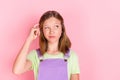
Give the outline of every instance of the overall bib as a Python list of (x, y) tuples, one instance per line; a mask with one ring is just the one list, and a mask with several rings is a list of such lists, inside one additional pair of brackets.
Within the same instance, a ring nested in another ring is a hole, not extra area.
[(36, 79), (41, 80), (68, 80), (68, 76), (67, 65), (67, 58), (68, 60), (70, 53), (70, 49), (64, 56), (64, 58), (60, 58), (48, 59), (44, 59), (40, 52), (40, 49), (37, 49), (37, 53), (40, 60), (38, 71), (38, 78)]

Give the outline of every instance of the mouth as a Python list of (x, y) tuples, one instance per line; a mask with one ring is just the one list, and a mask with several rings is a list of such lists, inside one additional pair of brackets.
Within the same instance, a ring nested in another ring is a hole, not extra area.
[(55, 36), (49, 36), (49, 38), (55, 38)]

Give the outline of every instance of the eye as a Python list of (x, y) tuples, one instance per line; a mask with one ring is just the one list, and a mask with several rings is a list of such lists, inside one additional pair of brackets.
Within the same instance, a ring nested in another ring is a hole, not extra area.
[(56, 28), (59, 28), (59, 25), (55, 25)]
[(49, 27), (47, 26), (45, 26), (44, 29), (49, 29)]

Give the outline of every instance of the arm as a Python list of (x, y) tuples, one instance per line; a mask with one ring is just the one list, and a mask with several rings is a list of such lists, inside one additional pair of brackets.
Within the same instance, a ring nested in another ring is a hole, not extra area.
[(79, 78), (79, 74), (73, 74), (72, 73), (71, 78), (70, 80), (81, 80)]
[[(27, 61), (27, 55), (29, 48), (30, 45), (33, 40), (37, 38), (38, 35), (40, 35), (39, 28), (34, 28), (36, 27), (32, 28), (30, 33), (28, 37), (20, 50), (14, 62), (13, 69), (12, 70), (14, 74), (20, 74), (25, 72), (29, 70), (30, 70), (30, 69), (32, 65), (32, 61), (31, 63), (28, 59)], [(34, 33), (35, 31), (36, 33), (37, 34)]]
[(28, 50), (29, 48), (30, 43), (29, 40), (26, 40), (23, 46), (17, 56), (13, 66), (13, 73), (18, 74), (20, 74), (28, 70), (31, 66), (32, 65), (31, 62), (26, 59)]

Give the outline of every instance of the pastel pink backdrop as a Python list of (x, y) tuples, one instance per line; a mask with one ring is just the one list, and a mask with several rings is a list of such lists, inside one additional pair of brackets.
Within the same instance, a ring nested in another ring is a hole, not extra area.
[[(45, 11), (50, 10), (55, 10), (59, 12), (64, 17), (66, 29), (68, 35), (71, 40), (72, 44), (72, 48), (77, 54), (79, 58), (80, 68), (80, 80), (120, 80), (120, 31), (120, 4), (119, 6), (120, 1), (118, 0), (0, 0), (0, 80), (33, 80), (33, 75), (32, 71), (28, 72), (25, 73), (19, 76), (13, 74), (12, 71), (12, 66), (16, 56), (28, 35), (31, 27), (36, 23), (38, 23), (40, 17)], [(31, 44), (30, 50), (38, 47), (38, 39)]]

